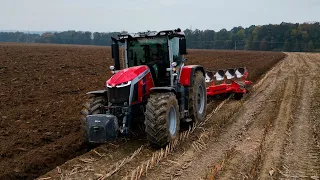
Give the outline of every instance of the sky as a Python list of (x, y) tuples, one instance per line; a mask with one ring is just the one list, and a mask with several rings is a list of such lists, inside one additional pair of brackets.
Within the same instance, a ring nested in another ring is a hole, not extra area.
[(277, 24), (284, 22), (298, 23), (320, 21), (320, 0), (178, 0), (84, 0), (0, 0), (0, 30), (41, 31), (54, 31), (74, 30), (98, 32), (126, 31), (133, 32), (137, 32), (149, 30), (163, 30), (180, 28), (185, 29), (187, 28), (204, 30), (209, 29), (217, 31), (223, 28), (229, 30), (237, 26), (248, 27), (252, 25)]

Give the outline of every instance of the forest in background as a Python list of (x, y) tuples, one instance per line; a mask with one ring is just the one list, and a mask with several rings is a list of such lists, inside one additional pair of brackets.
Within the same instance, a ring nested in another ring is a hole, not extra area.
[[(248, 50), (270, 51), (303, 52), (320, 52), (320, 23), (287, 23), (284, 22), (280, 24), (273, 24), (258, 26), (253, 25), (246, 28), (240, 27), (235, 27), (230, 30), (222, 29), (220, 31), (208, 30), (201, 30), (197, 29), (193, 30), (189, 29), (184, 30), (187, 40), (187, 46), (191, 49), (205, 49)], [(110, 46), (111, 42), (111, 37), (115, 37), (122, 32), (98, 32), (80, 31), (68, 30), (70, 31), (54, 32), (46, 32), (42, 34), (35, 34), (23, 32), (0, 32), (0, 42), (12, 42), (35, 43), (73, 44), (86, 45), (91, 45)]]

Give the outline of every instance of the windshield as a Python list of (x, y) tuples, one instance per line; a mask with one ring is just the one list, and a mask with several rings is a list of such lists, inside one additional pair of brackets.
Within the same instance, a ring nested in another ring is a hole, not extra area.
[(136, 66), (141, 65), (146, 65), (150, 63), (151, 62), (160, 60), (165, 62), (169, 62), (168, 47), (167, 41), (167, 37), (145, 37), (147, 38), (142, 38), (128, 39), (128, 67)]

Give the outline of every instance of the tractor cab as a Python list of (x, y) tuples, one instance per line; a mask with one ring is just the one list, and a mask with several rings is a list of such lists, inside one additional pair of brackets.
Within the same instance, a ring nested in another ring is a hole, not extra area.
[[(142, 33), (128, 34), (120, 34), (118, 39), (113, 39), (112, 49), (113, 55), (119, 54), (119, 42), (122, 43), (125, 48), (123, 55), (123, 68), (128, 68), (136, 66), (146, 65), (150, 70), (155, 86), (171, 86), (173, 82), (172, 78), (172, 72), (169, 68), (176, 68), (171, 65), (174, 65), (180, 67), (181, 63), (183, 60), (183, 54), (186, 54), (186, 48), (185, 37), (183, 33), (180, 29), (176, 29), (178, 30), (174, 30), (155, 32), (150, 31)], [(115, 63), (115, 69), (118, 70), (120, 69), (120, 60), (119, 56), (113, 56)]]

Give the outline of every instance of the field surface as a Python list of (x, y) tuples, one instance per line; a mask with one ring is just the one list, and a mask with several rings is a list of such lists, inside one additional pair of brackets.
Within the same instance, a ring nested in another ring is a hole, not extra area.
[[(116, 179), (130, 175), (132, 171), (159, 151), (149, 147), (142, 132), (90, 150), (84, 143), (80, 129), (79, 113), (87, 97), (85, 93), (92, 90), (103, 89), (105, 82), (111, 75), (107, 70), (112, 63), (110, 48), (105, 47), (83, 46), (20, 44), (0, 44), (0, 157), (0, 179), (32, 179), (50, 171), (44, 177), (61, 178), (89, 178), (108, 177)], [(271, 118), (278, 115), (284, 96), (294, 105), (290, 106), (285, 100), (283, 111), (279, 116), (309, 119), (311, 124), (302, 124), (296, 127), (306, 126), (312, 130), (305, 131), (298, 128), (294, 129), (292, 118), (288, 119), (291, 128), (290, 133), (306, 132), (311, 133), (319, 129), (319, 124), (312, 124), (317, 120), (311, 121), (312, 117), (317, 117), (319, 111), (314, 111), (308, 106), (320, 106), (311, 100), (311, 96), (319, 99), (319, 94), (313, 91), (318, 85), (314, 84), (317, 77), (316, 71), (319, 66), (317, 59), (319, 55), (290, 54), (288, 58), (277, 66), (279, 70), (269, 76), (262, 85), (257, 86), (257, 90), (244, 101), (236, 102), (232, 100), (224, 101), (225, 105), (207, 121), (206, 125), (199, 125), (180, 145), (176, 145), (176, 149), (166, 158), (158, 163), (157, 168), (153, 168), (147, 176), (151, 178), (159, 173), (162, 168), (167, 169), (169, 175), (179, 177), (179, 173), (174, 172), (183, 162), (187, 151), (194, 152), (191, 157), (197, 157), (199, 162), (202, 154), (195, 146), (189, 146), (204, 133), (211, 132), (204, 143), (207, 144), (203, 150), (212, 152), (203, 153), (216, 158), (209, 158), (206, 166), (202, 166), (201, 174), (191, 173), (197, 177), (203, 177), (211, 171), (202, 169), (219, 161), (226, 151), (223, 147), (219, 149), (216, 143), (220, 140), (227, 141), (221, 143), (228, 147), (231, 142), (235, 144), (229, 153), (228, 159), (222, 169), (226, 173), (218, 174), (227, 176), (228, 172), (232, 172), (232, 166), (224, 166), (233, 162), (242, 164), (240, 154), (236, 154), (237, 141), (228, 141), (221, 137), (226, 133), (246, 132), (254, 123), (242, 116), (248, 111), (253, 122), (260, 122), (262, 127), (267, 120), (262, 118), (257, 121), (253, 121), (257, 116), (262, 116), (259, 110), (263, 111), (268, 118), (267, 110), (271, 112), (270, 126), (273, 121), (282, 123), (282, 117)], [(249, 78), (255, 82), (286, 55), (280, 53), (228, 51), (193, 50), (189, 51), (187, 64), (200, 64), (209, 70), (225, 68), (246, 66), (250, 74)], [(265, 133), (264, 138), (265, 145), (262, 152), (268, 147), (273, 151), (266, 151), (264, 156), (270, 159), (264, 166), (269, 169), (273, 163), (271, 155), (281, 152), (292, 153), (301, 151), (294, 149), (298, 139), (290, 136), (284, 140), (279, 139), (279, 145), (285, 142), (286, 146), (277, 150), (273, 142), (274, 137)], [(301, 97), (304, 101), (289, 100), (293, 96), (284, 94), (287, 84), (294, 89), (299, 88), (293, 94)], [(301, 141), (308, 150), (309, 146), (314, 141), (304, 141), (310, 136), (318, 139), (319, 134), (313, 133), (305, 136)], [(236, 124), (248, 120), (248, 125), (244, 124), (245, 129), (230, 129)], [(208, 114), (217, 107), (218, 102), (209, 102)], [(309, 112), (295, 109), (295, 115), (291, 115), (291, 110), (296, 107), (306, 108)], [(284, 175), (292, 175), (290, 169), (280, 169)], [(197, 166), (197, 161), (188, 161), (190, 166)], [(292, 159), (288, 158), (282, 161), (290, 165)], [(254, 159), (260, 155), (247, 153)], [(279, 80), (275, 81), (277, 74), (283, 74)], [(318, 152), (313, 148), (309, 157), (314, 157), (313, 152)], [(304, 70), (314, 76), (303, 75)], [(234, 139), (240, 141), (243, 135), (237, 135), (238, 139)], [(64, 164), (63, 163), (80, 155), (81, 156)], [(263, 98), (270, 98), (264, 104)], [(192, 172), (185, 165), (184, 170)], [(278, 108), (271, 103), (279, 103)], [(264, 167), (258, 163), (257, 169)], [(258, 134), (250, 138), (259, 138)], [(316, 155), (316, 160), (319, 165), (319, 159)], [(280, 129), (274, 132), (284, 132)], [(273, 172), (280, 172), (276, 168)], [(262, 88), (268, 89), (265, 93)], [(307, 91), (312, 93), (304, 95)], [(277, 83), (273, 86), (269, 83)], [(296, 60), (291, 63), (290, 59)], [(227, 114), (231, 117), (226, 119)], [(318, 148), (319, 144), (313, 147)], [(278, 126), (274, 125), (271, 129)]]
[(163, 150), (152, 150), (146, 146), (138, 146), (129, 150), (118, 146), (115, 153), (107, 152), (107, 146), (101, 147), (68, 162), (42, 177), (46, 178), (51, 177), (55, 178), (74, 179), (161, 179), (286, 179), (320, 179), (320, 78), (319, 74), (320, 66), (320, 54), (296, 53), (288, 53), (285, 59), (279, 62), (258, 81), (254, 85), (250, 94), (240, 101), (234, 101), (231, 97), (217, 104), (209, 101), (208, 116), (204, 123), (196, 125), (192, 129), (182, 132), (180, 140), (172, 143)]
[[(154, 171), (148, 172), (148, 179), (160, 178), (196, 179), (202, 178), (207, 179), (320, 179), (320, 173), (320, 85), (320, 54), (291, 53), (264, 76), (262, 80), (255, 84), (253, 92), (241, 102), (228, 101), (210, 120), (205, 126), (205, 130), (198, 137), (207, 136), (202, 144), (203, 148), (199, 148), (195, 146), (187, 147), (170, 157), (170, 161), (164, 160)], [(212, 125), (213, 121), (218, 125)]]

